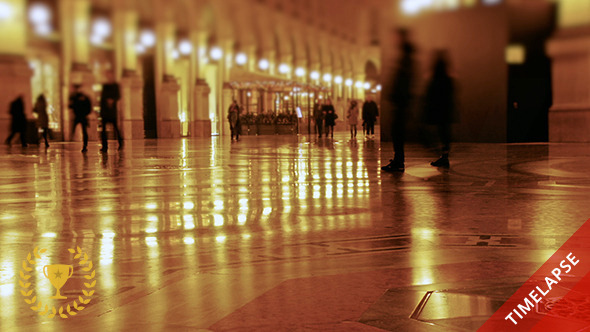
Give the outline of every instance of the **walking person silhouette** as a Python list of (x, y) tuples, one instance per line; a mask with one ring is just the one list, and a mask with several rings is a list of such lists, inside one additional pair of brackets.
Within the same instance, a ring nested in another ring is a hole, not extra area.
[(406, 124), (412, 96), (412, 89), (414, 78), (414, 61), (413, 57), (415, 49), (410, 39), (408, 30), (401, 28), (397, 30), (397, 38), (400, 55), (395, 76), (394, 74), (393, 87), (390, 96), (394, 106), (393, 114), (392, 133), (394, 153), (394, 157), (389, 164), (380, 168), (384, 171), (389, 172), (404, 172), (405, 168), (405, 153), (404, 149)]
[(24, 100), (22, 95), (20, 95), (11, 102), (9, 108), (9, 112), (12, 118), (11, 123), (11, 131), (10, 135), (6, 138), (5, 144), (10, 145), (14, 137), (17, 133), (19, 134), (22, 147), (27, 147), (26, 140), (26, 131), (27, 121), (26, 116), (24, 110)]
[(69, 107), (74, 113), (74, 117), (73, 128), (71, 134), (72, 138), (79, 123), (82, 128), (83, 140), (83, 146), (82, 153), (87, 152), (88, 140), (88, 136), (87, 129), (88, 123), (87, 116), (91, 113), (92, 105), (89, 97), (81, 91), (81, 85), (76, 83), (73, 87), (74, 91), (69, 99)]

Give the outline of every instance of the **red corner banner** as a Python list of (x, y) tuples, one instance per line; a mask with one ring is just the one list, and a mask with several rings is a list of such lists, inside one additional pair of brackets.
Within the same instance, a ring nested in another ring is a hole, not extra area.
[(478, 331), (483, 332), (512, 331), (557, 331), (561, 332), (576, 331), (590, 331), (590, 220), (587, 220), (527, 281), (501, 307)]

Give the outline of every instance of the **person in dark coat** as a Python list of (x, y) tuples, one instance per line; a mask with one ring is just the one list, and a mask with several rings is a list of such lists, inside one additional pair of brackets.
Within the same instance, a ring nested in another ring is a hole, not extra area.
[(22, 146), (25, 147), (27, 146), (26, 141), (26, 131), (27, 121), (26, 116), (24, 110), (24, 100), (22, 94), (16, 98), (16, 99), (12, 101), (9, 107), (9, 112), (12, 118), (11, 125), (11, 133), (7, 138), (5, 142), (8, 145), (10, 145), (16, 133), (19, 134)]
[(330, 99), (327, 99), (325, 104), (322, 107), (322, 111), (325, 115), (325, 120), (326, 138), (329, 134), (331, 138), (333, 139), (335, 122), (338, 117), (336, 113), (335, 109)]
[(320, 105), (318, 100), (316, 100), (313, 107), (314, 111), (313, 115), (317, 133), (318, 133), (318, 137), (321, 138), (323, 130), (324, 124), (325, 113), (324, 112), (321, 105)]
[(371, 95), (366, 95), (366, 100), (363, 105), (362, 112), (362, 117), (364, 125), (365, 133), (366, 136), (374, 136), (374, 127), (379, 113), (377, 104), (373, 100)]
[(438, 167), (449, 167), (449, 156), (451, 137), (451, 124), (456, 120), (455, 109), (455, 88), (453, 80), (449, 74), (449, 68), (448, 59), (446, 51), (436, 51), (434, 58), (432, 72), (432, 76), (427, 86), (425, 96), (424, 115), (424, 122), (437, 126), (440, 141), (442, 145), (440, 158), (430, 164), (433, 166)]
[(81, 85), (77, 84), (74, 87), (74, 92), (70, 95), (69, 102), (69, 108), (73, 110), (74, 115), (74, 119), (72, 133), (72, 138), (74, 134), (78, 124), (82, 127), (83, 141), (83, 147), (82, 152), (87, 152), (88, 140), (88, 135), (87, 130), (88, 122), (87, 117), (91, 112), (92, 108), (92, 104), (90, 98), (85, 94), (81, 90)]
[(49, 124), (49, 120), (47, 112), (47, 102), (44, 94), (40, 94), (37, 98), (33, 110), (38, 116), (37, 121), (38, 126), (43, 130), (42, 136), (44, 139), (46, 149), (49, 147), (48, 138)]
[(236, 141), (240, 140), (239, 139), (239, 135), (241, 130), (240, 115), (240, 108), (238, 105), (236, 100), (232, 100), (234, 101), (232, 103), (228, 109), (228, 113), (227, 117), (230, 127), (231, 135), (231, 139), (234, 140), (234, 136)]
[(102, 152), (108, 152), (108, 142), (106, 128), (107, 124), (111, 124), (119, 144), (119, 151), (124, 147), (123, 138), (118, 127), (118, 103), (120, 99), (120, 91), (119, 84), (115, 82), (114, 78), (112, 73), (109, 73), (109, 82), (104, 84), (102, 88), (100, 104), (100, 112), (102, 128), (101, 138), (102, 142)]
[(393, 172), (403, 172), (405, 169), (405, 153), (404, 148), (406, 123), (412, 97), (412, 90), (414, 78), (414, 58), (415, 48), (410, 39), (408, 30), (402, 28), (397, 30), (397, 38), (399, 49), (399, 59), (393, 82), (393, 87), (389, 96), (393, 104), (393, 114), (392, 133), (394, 153), (394, 157), (387, 166), (382, 167), (382, 171)]

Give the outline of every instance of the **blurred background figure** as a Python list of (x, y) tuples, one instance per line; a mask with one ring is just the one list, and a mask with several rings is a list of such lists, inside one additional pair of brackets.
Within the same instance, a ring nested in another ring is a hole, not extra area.
[(108, 83), (103, 84), (100, 103), (100, 112), (102, 124), (102, 131), (101, 135), (102, 141), (102, 152), (108, 152), (108, 141), (106, 129), (107, 124), (111, 124), (114, 132), (119, 143), (119, 150), (123, 149), (123, 138), (118, 127), (118, 103), (120, 99), (120, 93), (119, 84), (115, 81), (113, 73), (109, 71), (107, 74)]
[(11, 132), (5, 142), (9, 146), (15, 135), (18, 133), (20, 137), (22, 147), (26, 147), (26, 131), (27, 121), (26, 116), (24, 110), (24, 103), (22, 94), (10, 103), (9, 112), (11, 116)]
[(437, 126), (438, 135), (441, 145), (441, 154), (439, 159), (431, 163), (432, 166), (439, 167), (449, 167), (449, 156), (451, 137), (451, 123), (456, 120), (455, 109), (455, 85), (449, 73), (449, 67), (448, 52), (444, 50), (437, 50), (434, 54), (431, 77), (426, 89), (424, 101), (424, 119), (425, 123)]
[(347, 113), (347, 117), (348, 123), (350, 127), (351, 139), (355, 139), (357, 134), (358, 114), (359, 112), (357, 102), (356, 100), (351, 100), (350, 103), (349, 108)]
[(239, 139), (240, 129), (240, 125), (241, 127), (239, 116), (240, 118), (240, 108), (238, 105), (236, 100), (233, 100), (233, 101), (228, 110), (228, 113), (227, 118), (229, 122), (231, 133), (231, 139), (234, 140), (234, 136), (236, 141)]
[(392, 133), (394, 153), (394, 159), (390, 160), (390, 164), (382, 167), (382, 171), (393, 172), (403, 172), (405, 169), (405, 155), (404, 150), (406, 123), (412, 95), (412, 89), (414, 78), (414, 58), (415, 48), (410, 39), (408, 30), (401, 28), (396, 33), (399, 50), (399, 59), (393, 81), (393, 85), (390, 97), (393, 104), (393, 113)]
[(322, 107), (322, 112), (324, 113), (325, 121), (326, 136), (327, 138), (329, 134), (331, 138), (333, 138), (335, 122), (338, 117), (335, 110), (334, 106), (332, 104), (331, 99), (327, 98), (326, 102)]
[(317, 133), (319, 138), (321, 138), (324, 124), (324, 112), (322, 108), (322, 105), (318, 102), (320, 101), (316, 99), (314, 105), (313, 110), (314, 108), (314, 113), (313, 115)]
[(38, 127), (43, 130), (42, 136), (44, 139), (46, 149), (49, 147), (48, 138), (49, 125), (49, 121), (47, 111), (47, 101), (44, 94), (40, 94), (37, 98), (33, 110), (38, 116), (37, 121)]
[(365, 137), (374, 138), (374, 129), (377, 118), (379, 114), (378, 107), (376, 103), (371, 95), (367, 95), (365, 101), (363, 105), (362, 114), (363, 121), (364, 123)]
[(79, 123), (82, 128), (83, 140), (83, 147), (82, 152), (87, 152), (88, 140), (88, 135), (87, 130), (88, 122), (87, 117), (91, 112), (92, 108), (92, 104), (89, 97), (81, 91), (81, 85), (76, 83), (73, 87), (75, 91), (70, 95), (69, 102), (69, 107), (74, 113), (74, 121), (71, 135), (74, 136), (76, 128)]

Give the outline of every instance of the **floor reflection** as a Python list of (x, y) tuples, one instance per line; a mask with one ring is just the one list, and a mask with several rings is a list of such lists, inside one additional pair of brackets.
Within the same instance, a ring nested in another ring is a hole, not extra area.
[[(67, 248), (81, 246), (93, 259), (98, 274), (97, 297), (75, 321), (90, 328), (162, 330), (168, 325), (207, 328), (289, 279), (378, 271), (359, 279), (366, 294), (378, 294), (388, 287), (427, 287), (474, 277), (460, 268), (442, 272), (441, 267), (480, 261), (488, 256), (511, 262), (516, 259), (507, 251), (482, 252), (468, 243), (488, 234), (510, 234), (512, 247), (527, 250), (522, 259), (539, 263), (587, 218), (586, 203), (590, 192), (572, 184), (572, 169), (563, 149), (496, 145), (457, 145), (450, 171), (428, 167), (429, 154), (418, 146), (410, 146), (406, 174), (380, 173), (381, 160), (386, 160), (389, 146), (373, 140), (349, 141), (344, 134), (333, 140), (291, 136), (247, 137), (235, 144), (225, 138), (131, 141), (122, 152), (80, 154), (75, 144), (53, 144), (46, 154), (33, 149), (0, 151), (0, 199), (2, 206), (0, 213), (0, 296), (6, 309), (0, 312), (1, 326), (10, 330), (58, 330), (75, 323), (43, 318), (26, 308), (17, 283), (21, 261), (37, 245), (52, 253), (38, 262), (37, 268), (70, 259)], [(41, 274), (35, 280), (37, 295), (51, 297), (52, 286)], [(257, 315), (274, 308), (286, 316), (285, 307), (273, 302), (252, 309)], [(67, 291), (72, 294), (82, 291), (82, 275), (75, 275)], [(286, 298), (297, 298), (297, 289), (286, 288), (277, 293)], [(502, 271), (502, 276), (528, 273), (511, 268)], [(588, 175), (576, 173), (578, 184), (588, 181)], [(323, 294), (310, 285), (307, 294)], [(529, 232), (545, 236), (542, 241), (530, 236)], [(127, 322), (129, 317), (140, 317), (134, 324)]]

